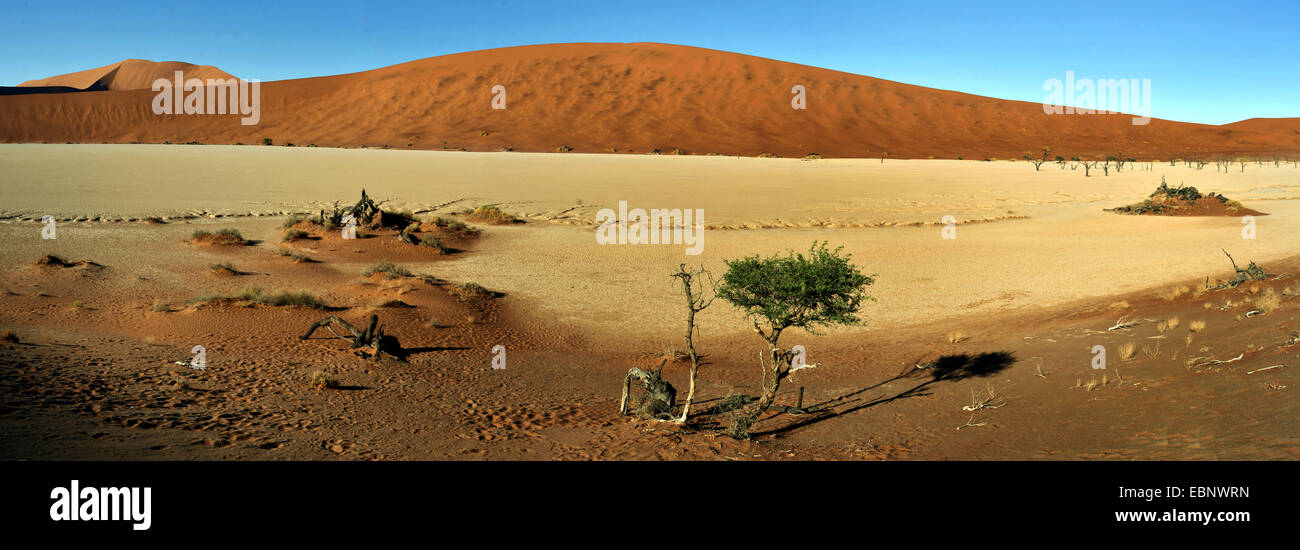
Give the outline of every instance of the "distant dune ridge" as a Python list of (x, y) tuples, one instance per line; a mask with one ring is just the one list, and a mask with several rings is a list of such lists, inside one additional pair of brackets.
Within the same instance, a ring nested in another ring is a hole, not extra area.
[(117, 91), (150, 89), (156, 78), (171, 79), (176, 71), (180, 71), (185, 79), (195, 78), (206, 81), (208, 79), (230, 79), (235, 77), (213, 66), (204, 66), (175, 61), (159, 62), (137, 59), (128, 59), (120, 62), (97, 68), (36, 80), (32, 80), (21, 83), (19, 87), (69, 87), (84, 90), (88, 89)]
[[(136, 60), (22, 84), (107, 89), (96, 93), (33, 94), (0, 96), (0, 142), (200, 142), (205, 144), (258, 143), (269, 137), (277, 144), (485, 151), (671, 153), (845, 157), (1009, 159), (1050, 146), (1054, 156), (1093, 158), (1115, 154), (1139, 158), (1300, 155), (1300, 119), (1253, 119), (1221, 126), (1153, 120), (1146, 126), (1134, 126), (1130, 115), (1046, 115), (1040, 103), (1001, 100), (715, 50), (664, 44), (575, 43), (504, 48), (433, 57), (359, 73), (262, 83), (262, 118), (256, 126), (242, 126), (237, 115), (155, 115), (151, 110), (151, 82), (181, 69), (187, 78), (232, 78), (215, 67)], [(800, 84), (806, 91), (806, 109), (791, 108), (792, 88)], [(492, 109), (495, 84), (505, 86), (505, 109)], [(1158, 87), (1151, 102), (1157, 115), (1162, 101)]]

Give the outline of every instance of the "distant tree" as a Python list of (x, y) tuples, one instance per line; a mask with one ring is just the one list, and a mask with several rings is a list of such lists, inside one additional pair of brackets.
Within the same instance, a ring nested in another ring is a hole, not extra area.
[(1045, 146), (1042, 150), (1041, 157), (1032, 156), (1028, 151), (1021, 157), (1030, 162), (1034, 165), (1036, 171), (1040, 171), (1041, 165), (1047, 161), (1051, 148)]

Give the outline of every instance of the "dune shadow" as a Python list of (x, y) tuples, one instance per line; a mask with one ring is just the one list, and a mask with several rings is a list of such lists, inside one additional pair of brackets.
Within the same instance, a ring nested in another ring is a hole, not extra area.
[[(767, 431), (754, 431), (751, 436), (773, 435), (785, 433), (826, 420), (876, 406), (904, 399), (929, 395), (929, 389), (934, 384), (942, 382), (954, 382), (971, 378), (981, 378), (994, 375), (1010, 367), (1017, 361), (1011, 352), (999, 351), (976, 354), (946, 355), (925, 364), (918, 364), (904, 372), (874, 384), (804, 408), (796, 416), (795, 421)], [(921, 382), (896, 394), (880, 396), (868, 399), (863, 396), (871, 390), (899, 380), (923, 378)], [(757, 421), (762, 422), (779, 417), (779, 413)]]

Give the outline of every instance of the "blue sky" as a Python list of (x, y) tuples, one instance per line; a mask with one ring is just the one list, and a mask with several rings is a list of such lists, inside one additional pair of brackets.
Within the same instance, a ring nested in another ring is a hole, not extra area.
[(1253, 117), (1300, 116), (1300, 2), (1000, 2), (823, 2), (533, 1), (475, 0), (398, 3), (345, 1), (111, 2), (4, 0), (0, 12), (0, 86), (105, 65), (128, 57), (215, 65), (239, 77), (273, 80), (355, 72), (431, 56), (496, 47), (557, 42), (663, 42), (726, 50), (922, 85), (1002, 98), (1042, 102), (1044, 81), (1073, 70), (1078, 78), (1152, 79), (1152, 117), (1217, 124)]

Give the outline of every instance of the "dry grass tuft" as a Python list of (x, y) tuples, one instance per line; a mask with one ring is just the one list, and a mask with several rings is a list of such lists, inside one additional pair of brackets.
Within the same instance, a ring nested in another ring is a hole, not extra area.
[(1267, 314), (1278, 309), (1281, 304), (1281, 296), (1270, 286), (1254, 301), (1255, 307), (1260, 313)]
[(1206, 322), (1203, 320), (1196, 320), (1190, 322), (1188, 327), (1190, 332), (1195, 333), (1203, 331), (1206, 327)]
[(969, 339), (968, 335), (961, 331), (955, 331), (947, 334), (947, 340), (951, 343), (959, 343)]
[(497, 206), (491, 205), (482, 205), (467, 214), (466, 218), (473, 222), (497, 225), (511, 224), (521, 222), (518, 218), (501, 210)]
[(1158, 297), (1166, 301), (1171, 301), (1191, 292), (1191, 288), (1185, 285), (1178, 285), (1157, 293), (1157, 297)]
[(1154, 359), (1160, 354), (1160, 340), (1157, 340), (1152, 343), (1147, 343), (1142, 346), (1142, 353), (1149, 359)]
[(689, 357), (687, 353), (671, 345), (667, 345), (662, 352), (660, 358), (674, 363), (686, 360)]
[(1129, 341), (1129, 342), (1118, 345), (1118, 351), (1119, 351), (1121, 360), (1127, 360), (1132, 358), (1136, 355), (1137, 345), (1135, 341)]
[(315, 390), (332, 389), (339, 387), (339, 381), (331, 376), (323, 370), (317, 370), (310, 375), (309, 387)]

